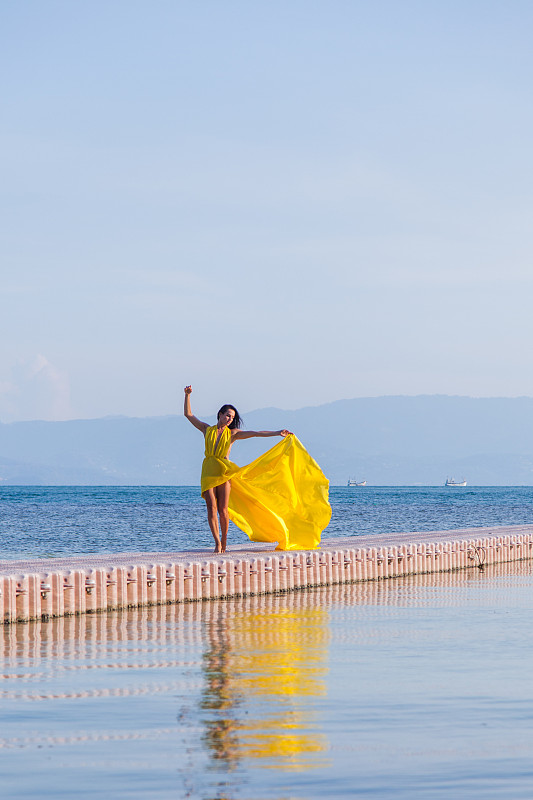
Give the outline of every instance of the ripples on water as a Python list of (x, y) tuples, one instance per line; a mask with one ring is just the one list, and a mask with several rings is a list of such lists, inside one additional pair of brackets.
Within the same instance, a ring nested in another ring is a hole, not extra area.
[[(205, 505), (197, 487), (0, 487), (0, 558), (41, 557), (100, 552), (179, 550), (212, 546), (206, 519)], [(355, 489), (331, 487), (332, 520), (322, 538), (387, 532), (444, 530), (470, 527), (533, 523), (533, 489), (529, 487), (368, 487)], [(231, 525), (230, 544), (246, 543), (248, 538), (238, 529)]]
[(21, 800), (58, 797), (169, 800), (188, 797), (198, 800), (318, 800), (358, 796), (369, 800), (530, 799), (533, 776), (532, 714), (530, 609), (533, 581), (530, 561), (459, 573), (323, 588), (283, 595), (125, 611), (4, 627), (0, 634), (2, 653), (0, 760), (3, 794)]

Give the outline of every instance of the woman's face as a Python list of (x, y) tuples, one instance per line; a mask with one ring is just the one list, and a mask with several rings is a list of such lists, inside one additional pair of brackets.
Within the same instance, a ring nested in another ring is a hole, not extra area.
[(228, 409), (228, 410), (219, 414), (218, 418), (218, 422), (219, 426), (225, 427), (230, 425), (233, 421), (235, 416), (233, 409)]

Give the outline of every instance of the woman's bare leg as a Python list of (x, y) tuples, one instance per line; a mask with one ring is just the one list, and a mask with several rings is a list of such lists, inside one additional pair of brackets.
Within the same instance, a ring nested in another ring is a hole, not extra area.
[(214, 552), (218, 553), (222, 552), (217, 514), (218, 509), (217, 504), (217, 498), (214, 492), (220, 487), (216, 487), (216, 489), (209, 489), (204, 492), (203, 495), (207, 508), (207, 514), (209, 526), (215, 542), (215, 548)]
[(231, 485), (230, 481), (216, 487), (215, 489), (217, 506), (218, 506), (218, 514), (220, 519), (221, 541), (221, 552), (226, 552), (228, 528), (229, 524), (229, 517), (228, 508)]

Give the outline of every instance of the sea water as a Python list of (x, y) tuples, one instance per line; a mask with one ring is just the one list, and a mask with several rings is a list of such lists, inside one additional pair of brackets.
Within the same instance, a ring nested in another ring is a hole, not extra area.
[[(124, 611), (5, 626), (0, 629), (0, 785), (5, 796), (27, 800), (39, 797), (119, 800), (191, 798), (195, 800), (314, 800), (355, 796), (371, 800), (516, 800), (533, 796), (533, 698), (531, 617), (533, 586), (533, 562), (519, 562), (460, 572), (313, 589), (288, 594)], [(0, 492), (0, 540), (4, 558), (57, 556), (81, 553), (179, 549), (210, 546), (204, 506), (196, 488), (3, 487)], [(333, 517), (325, 537), (403, 531), (418, 531), (529, 523), (533, 520), (532, 490), (528, 488), (333, 488), (331, 494)], [(233, 526), (231, 542), (247, 541)]]
[[(205, 505), (197, 487), (7, 487), (0, 487), (0, 559), (41, 558), (94, 553), (171, 551), (212, 547), (212, 541), (207, 524)], [(330, 487), (332, 519), (322, 538), (397, 532), (425, 531), (533, 523), (533, 487), (462, 487), (448, 488), (444, 487)], [(249, 540), (239, 529), (231, 524), (228, 544), (244, 544)]]
[(529, 800), (533, 794), (532, 679), (533, 639), (530, 625), (533, 585), (532, 562), (519, 562), (460, 572), (312, 589), (289, 594), (159, 607), (5, 626), (0, 633), (1, 679), (0, 779), (3, 796), (25, 800), (40, 798), (146, 800), (317, 800), (355, 797), (370, 800)]

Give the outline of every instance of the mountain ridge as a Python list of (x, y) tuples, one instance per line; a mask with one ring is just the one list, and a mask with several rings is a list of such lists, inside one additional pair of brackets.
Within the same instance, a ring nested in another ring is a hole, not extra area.
[[(244, 413), (247, 429), (278, 429), (286, 427), (295, 432), (333, 484), (345, 484), (350, 475), (374, 485), (440, 485), (448, 476), (465, 477), (470, 485), (533, 485), (533, 398), (475, 398), (456, 395), (391, 395), (339, 400), (289, 411), (271, 407)], [(203, 449), (201, 435), (180, 415), (136, 417), (116, 416), (58, 422), (38, 421), (0, 423), (0, 485), (47, 485), (198, 485)], [(274, 440), (254, 439), (237, 443), (231, 456), (239, 464), (247, 463), (270, 446)]]

